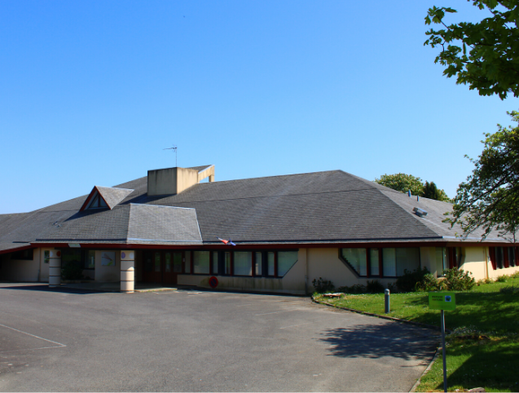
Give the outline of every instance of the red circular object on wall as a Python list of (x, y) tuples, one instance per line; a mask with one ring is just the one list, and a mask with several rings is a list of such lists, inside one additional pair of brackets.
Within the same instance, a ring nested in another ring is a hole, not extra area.
[(215, 288), (218, 286), (218, 279), (214, 276), (213, 276), (209, 279), (209, 283), (210, 287), (214, 289)]

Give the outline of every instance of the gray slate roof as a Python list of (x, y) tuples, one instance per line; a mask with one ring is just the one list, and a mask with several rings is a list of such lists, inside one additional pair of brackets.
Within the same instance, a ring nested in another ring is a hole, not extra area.
[[(147, 196), (147, 178), (143, 177), (117, 186), (108, 190), (127, 189), (132, 191), (111, 210), (79, 211), (87, 196), (81, 197), (29, 213), (14, 215), (0, 215), (0, 251), (12, 248), (13, 241), (118, 243), (127, 244), (182, 244), (219, 243), (217, 237), (231, 239), (236, 243), (327, 243), (437, 241), (460, 241), (454, 237), (459, 228), (452, 228), (444, 222), (444, 213), (451, 210), (451, 204), (422, 198), (417, 199), (339, 170), (333, 171), (196, 184), (177, 195), (154, 197)], [(427, 216), (421, 218), (412, 212), (415, 206), (428, 212)], [(480, 239), (481, 233), (475, 233), (474, 238)], [(502, 239), (487, 239), (495, 242)]]

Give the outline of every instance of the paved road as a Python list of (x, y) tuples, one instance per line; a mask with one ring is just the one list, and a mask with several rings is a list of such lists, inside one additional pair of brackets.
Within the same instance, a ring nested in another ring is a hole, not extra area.
[(16, 285), (0, 284), (0, 390), (5, 391), (409, 391), (432, 357), (437, 338), (430, 331), (399, 323), (336, 310), (313, 304), (306, 298), (248, 294), (176, 291), (131, 294), (52, 291), (42, 285)]

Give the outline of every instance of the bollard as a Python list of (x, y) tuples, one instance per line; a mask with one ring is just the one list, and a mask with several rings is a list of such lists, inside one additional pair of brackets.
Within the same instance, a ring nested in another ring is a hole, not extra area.
[(385, 313), (389, 313), (390, 311), (390, 291), (389, 289), (385, 289)]

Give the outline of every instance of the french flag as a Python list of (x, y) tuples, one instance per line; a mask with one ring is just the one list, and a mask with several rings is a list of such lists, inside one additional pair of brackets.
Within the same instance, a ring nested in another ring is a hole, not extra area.
[(236, 245), (231, 239), (227, 240), (217, 237), (218, 239), (218, 240), (222, 241), (225, 245), (236, 246)]

